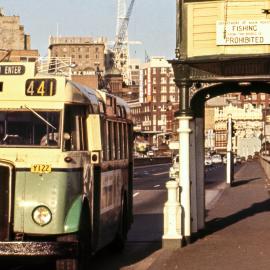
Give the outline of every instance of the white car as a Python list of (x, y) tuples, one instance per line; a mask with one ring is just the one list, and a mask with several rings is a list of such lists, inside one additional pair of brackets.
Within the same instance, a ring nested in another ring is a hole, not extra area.
[(222, 163), (222, 159), (221, 155), (217, 154), (216, 154), (212, 156), (212, 162), (213, 164), (217, 164)]
[(205, 160), (204, 163), (205, 161), (205, 166), (211, 166), (212, 164), (212, 160), (211, 156), (205, 156)]
[(176, 155), (173, 159), (173, 163), (169, 170), (169, 177), (170, 179), (174, 179), (179, 178), (179, 155)]

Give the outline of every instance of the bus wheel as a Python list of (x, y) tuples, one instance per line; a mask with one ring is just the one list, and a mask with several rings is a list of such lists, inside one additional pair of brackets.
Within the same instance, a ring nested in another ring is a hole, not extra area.
[(60, 238), (59, 241), (65, 241), (69, 242), (70, 241), (74, 242), (78, 241), (79, 247), (78, 255), (74, 258), (70, 259), (60, 259), (56, 261), (56, 270), (85, 270), (89, 269), (89, 264), (91, 255), (90, 228), (90, 222), (89, 215), (87, 214), (82, 213), (82, 215), (80, 223), (80, 231), (75, 235), (67, 235), (63, 237)]
[(113, 251), (122, 251), (124, 248), (127, 237), (128, 230), (127, 225), (127, 204), (125, 199), (124, 202), (122, 206), (118, 228), (116, 235), (111, 245)]

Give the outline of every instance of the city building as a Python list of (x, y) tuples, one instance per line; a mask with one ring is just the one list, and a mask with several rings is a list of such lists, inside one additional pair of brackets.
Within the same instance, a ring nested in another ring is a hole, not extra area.
[(31, 50), (31, 40), (30, 36), (24, 32), (24, 26), (20, 24), (20, 16), (5, 16), (4, 12), (2, 8), (0, 8), (0, 31), (1, 35), (0, 44), (0, 61), (10, 61), (14, 62), (17, 61), (36, 61), (39, 55), (38, 50)]
[(131, 83), (133, 86), (136, 85), (138, 86), (140, 81), (140, 67), (142, 63), (141, 63), (140, 59), (136, 59), (133, 58), (129, 59), (129, 70), (131, 81)]
[(96, 39), (91, 37), (70, 37), (66, 36), (66, 37), (51, 36), (49, 39), (49, 57), (65, 58), (70, 57), (73, 65), (72, 72), (72, 78), (73, 80), (93, 88), (102, 88), (103, 81), (103, 77), (105, 73), (105, 47), (107, 40), (102, 37)]
[(150, 144), (159, 147), (161, 143), (168, 141), (168, 137), (172, 134), (174, 113), (178, 109), (179, 95), (179, 91), (175, 84), (173, 71), (171, 66), (164, 57), (152, 57), (149, 62), (142, 64), (140, 71), (139, 103), (141, 104), (141, 121), (139, 121), (142, 133), (148, 133)]
[(263, 143), (265, 139), (264, 132), (263, 111), (261, 106), (256, 108), (250, 103), (245, 103), (242, 108), (235, 106), (231, 104), (222, 108), (215, 107), (214, 118), (215, 146), (215, 150), (218, 152), (225, 153), (227, 145), (227, 126), (228, 116), (230, 113), (236, 131), (233, 137), (233, 152), (242, 157), (246, 158), (250, 155), (254, 155), (255, 152), (260, 152)]

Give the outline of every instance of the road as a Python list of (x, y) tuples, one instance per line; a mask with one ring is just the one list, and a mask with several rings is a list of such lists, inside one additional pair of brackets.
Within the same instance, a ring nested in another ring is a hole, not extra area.
[[(140, 167), (135, 168), (134, 175), (134, 223), (129, 233), (126, 247), (122, 254), (119, 255), (113, 254), (108, 250), (104, 250), (93, 259), (92, 269), (96, 270), (100, 269), (105, 270), (120, 270), (136, 269), (136, 263), (146, 258), (155, 251), (161, 248), (161, 241), (163, 233), (163, 206), (167, 197), (167, 191), (165, 187), (165, 184), (169, 177), (168, 173), (170, 164), (166, 164), (162, 165), (159, 165)], [(213, 207), (212, 206), (211, 202), (217, 199), (220, 193), (221, 186), (225, 183), (226, 175), (226, 166), (223, 164), (217, 164), (212, 166), (207, 167), (205, 171), (205, 176), (206, 204), (207, 208)], [(238, 164), (235, 168), (235, 173), (242, 166)]]
[[(163, 207), (167, 197), (167, 191), (164, 185), (169, 178), (168, 172), (170, 164), (148, 166), (138, 167), (134, 169), (134, 190), (133, 194), (134, 204), (134, 222), (128, 236), (128, 240), (124, 251), (120, 254), (112, 252), (109, 248), (105, 248), (95, 255), (91, 263), (91, 270), (122, 270), (135, 269), (132, 266), (148, 257), (152, 253), (161, 248), (161, 241), (163, 233)], [(226, 167), (222, 164), (206, 167), (206, 204), (211, 206), (210, 201), (215, 200), (220, 192), (220, 186), (225, 180), (225, 175)], [(28, 266), (13, 268), (14, 269), (26, 270), (33, 269), (49, 269), (35, 266)]]

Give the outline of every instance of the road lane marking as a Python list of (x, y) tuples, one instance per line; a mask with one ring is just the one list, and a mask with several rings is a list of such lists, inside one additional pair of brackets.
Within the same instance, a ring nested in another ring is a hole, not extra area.
[(160, 187), (160, 185), (155, 185), (154, 188)]
[(139, 195), (139, 192), (137, 192), (133, 194), (133, 197), (137, 197), (135, 196)]
[(156, 176), (161, 175), (168, 174), (168, 170), (167, 172), (163, 172), (152, 174)]

